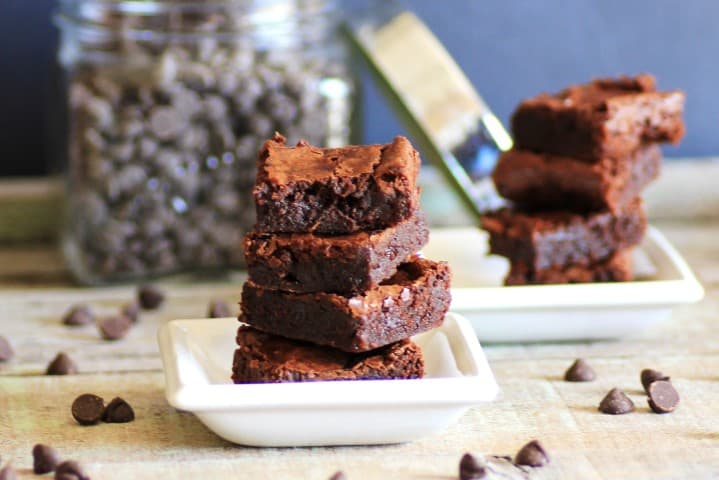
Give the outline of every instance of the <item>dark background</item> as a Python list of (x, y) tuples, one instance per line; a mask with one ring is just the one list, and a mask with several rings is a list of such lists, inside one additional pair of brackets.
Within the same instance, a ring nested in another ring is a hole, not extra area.
[[(660, 88), (682, 88), (688, 95), (686, 115), (688, 134), (681, 146), (667, 148), (666, 154), (672, 156), (692, 156), (715, 155), (719, 153), (719, 97), (715, 94), (719, 80), (719, 2), (711, 0), (418, 0), (403, 3), (419, 14), (442, 40), (504, 124), (518, 100), (544, 90), (554, 91), (570, 83), (584, 81), (594, 76), (647, 71), (657, 75)], [(57, 36), (50, 19), (53, 0), (0, 0), (0, 174), (18, 175), (41, 174), (47, 172), (53, 153), (48, 148), (48, 126), (51, 122), (52, 72)], [(365, 141), (384, 142), (403, 130), (372, 86), (368, 86), (365, 101)]]

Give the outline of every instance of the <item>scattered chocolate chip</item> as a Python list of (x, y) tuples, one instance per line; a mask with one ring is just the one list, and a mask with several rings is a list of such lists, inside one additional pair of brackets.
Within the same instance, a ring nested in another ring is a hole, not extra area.
[(98, 327), (103, 339), (110, 341), (118, 340), (126, 336), (133, 322), (128, 317), (121, 315), (115, 315), (104, 318), (99, 324)]
[(630, 398), (622, 391), (616, 388), (612, 388), (607, 394), (600, 403), (599, 407), (599, 411), (606, 414), (618, 415), (619, 414), (625, 414), (634, 411), (634, 404)]
[(532, 440), (521, 448), (515, 457), (514, 462), (515, 464), (533, 467), (540, 467), (549, 463), (549, 458), (546, 452), (538, 440)]
[(651, 409), (656, 413), (660, 414), (673, 412), (679, 404), (679, 397), (678, 393), (669, 380), (655, 380), (648, 385), (648, 403)]
[(343, 471), (337, 471), (328, 479), (331, 480), (347, 480), (347, 477)]
[(230, 309), (228, 305), (225, 301), (219, 299), (215, 299), (210, 302), (208, 309), (208, 316), (211, 318), (221, 318), (228, 317), (232, 316)]
[(102, 419), (105, 408), (103, 399), (97, 395), (91, 394), (83, 394), (76, 398), (72, 405), (71, 410), (73, 418), (82, 425), (92, 425), (96, 424)]
[(0, 362), (4, 362), (10, 360), (14, 356), (14, 352), (10, 344), (6, 338), (0, 335)]
[(17, 476), (16, 472), (13, 467), (9, 464), (1, 469), (0, 470), (0, 480), (16, 480)]
[(596, 378), (596, 374), (589, 364), (583, 358), (579, 358), (574, 361), (574, 363), (566, 370), (564, 378), (566, 381), (573, 382), (587, 382), (592, 381)]
[(131, 320), (131, 322), (135, 323), (139, 320), (140, 312), (140, 304), (136, 301), (127, 304), (122, 307), (120, 311), (121, 315), (125, 316)]
[(62, 319), (62, 324), (69, 326), (80, 326), (90, 324), (94, 322), (94, 315), (90, 307), (84, 304), (72, 306)]
[(72, 460), (67, 460), (58, 465), (55, 471), (55, 480), (91, 480), (84, 471), (80, 464), (76, 461)]
[(46, 371), (46, 375), (66, 375), (73, 374), (77, 373), (77, 367), (73, 360), (69, 356), (63, 352), (59, 352), (56, 356), (48, 365)]
[(109, 423), (125, 423), (133, 421), (135, 417), (132, 407), (122, 398), (116, 397), (106, 406), (102, 416), (102, 421)]
[(485, 477), (487, 473), (486, 468), (476, 457), (469, 453), (465, 453), (462, 457), (459, 464), (459, 479), (463, 480), (480, 479)]
[(670, 377), (665, 375), (661, 372), (656, 370), (650, 369), (643, 369), (641, 372), (640, 377), (643, 388), (648, 394), (650, 384), (657, 380), (664, 381), (669, 381)]
[(154, 310), (160, 307), (165, 299), (164, 293), (157, 287), (153, 285), (143, 285), (138, 290), (138, 299), (141, 307), (145, 310)]
[(33, 458), (33, 472), (36, 474), (45, 474), (54, 471), (59, 463), (59, 458), (55, 449), (49, 446), (42, 444), (36, 444), (33, 448), (32, 452)]

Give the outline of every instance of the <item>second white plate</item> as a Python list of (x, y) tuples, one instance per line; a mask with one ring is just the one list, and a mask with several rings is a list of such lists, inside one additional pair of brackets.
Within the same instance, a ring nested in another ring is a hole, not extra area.
[(527, 342), (577, 340), (616, 338), (640, 331), (666, 318), (675, 306), (698, 301), (704, 296), (704, 290), (685, 261), (657, 229), (649, 227), (643, 243), (635, 250), (634, 261), (636, 280), (632, 282), (526, 286), (501, 286), (509, 264), (504, 258), (487, 254), (488, 246), (487, 233), (475, 228), (455, 229), (432, 229), (430, 242), (422, 251), (427, 258), (448, 261), (453, 273), (451, 310), (461, 314), (470, 321), (481, 342)]

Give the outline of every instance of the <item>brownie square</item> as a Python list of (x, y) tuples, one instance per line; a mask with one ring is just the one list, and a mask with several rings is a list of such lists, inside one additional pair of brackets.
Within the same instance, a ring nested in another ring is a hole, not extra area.
[(507, 257), (511, 262), (524, 264), (534, 271), (567, 266), (588, 266), (608, 258), (616, 252), (635, 245), (640, 242), (646, 229), (646, 218), (641, 199), (636, 198), (616, 211), (601, 211), (582, 214), (565, 211), (527, 212), (508, 207), (486, 214), (481, 221), (481, 227), (489, 233), (490, 252)]
[(631, 249), (627, 249), (615, 253), (607, 259), (588, 265), (570, 265), (558, 267), (553, 267), (542, 270), (535, 270), (522, 262), (513, 262), (505, 281), (506, 285), (556, 284), (603, 282), (620, 282), (632, 280), (633, 274)]
[(543, 93), (533, 98), (522, 101), (513, 114), (511, 122), (516, 148), (578, 158), (593, 162), (607, 156), (621, 159), (645, 143), (668, 142), (676, 143), (684, 136), (684, 124), (682, 119), (685, 97), (682, 91), (656, 92), (654, 77), (644, 74), (633, 77), (597, 79), (587, 84), (570, 86), (556, 94)]
[(394, 274), (398, 265), (420, 249), (428, 242), (429, 233), (423, 212), (419, 208), (415, 215), (387, 229), (336, 236), (326, 236), (306, 233), (278, 234), (251, 232), (245, 236), (244, 249), (249, 277), (255, 285), (270, 289), (276, 289), (298, 293), (318, 292), (345, 293), (360, 292), (371, 289)]
[(608, 210), (616, 210), (640, 194), (645, 187), (660, 174), (662, 156), (660, 149), (654, 145), (638, 148), (630, 156), (620, 159), (605, 156), (595, 163), (588, 163), (569, 157), (537, 153), (527, 150), (513, 149), (501, 154), (492, 175), (495, 186), (500, 195), (512, 201), (516, 204), (525, 205), (534, 209), (566, 209), (574, 211)]
[(422, 378), (424, 373), (424, 361), (421, 349), (412, 341), (405, 339), (378, 349), (363, 353), (349, 353), (334, 349), (264, 333), (246, 326), (241, 326), (237, 333), (237, 343), (240, 347), (235, 351), (232, 378), (234, 383), (265, 383), (318, 381)]
[(250, 279), (242, 286), (241, 321), (268, 333), (329, 346), (348, 352), (358, 352), (372, 350), (439, 326), (443, 321), (450, 302), (450, 271), (446, 263), (416, 258), (399, 266), (395, 275), (370, 290), (354, 295), (343, 295), (325, 292), (307, 293), (294, 293), (260, 287)]
[(382, 145), (350, 146), (339, 148), (319, 148), (301, 141), (296, 147), (286, 147), (284, 138), (277, 133), (273, 139), (266, 141), (260, 152), (256, 182), (253, 192), (255, 198), (257, 218), (256, 230), (261, 232), (284, 233), (346, 234), (366, 230), (380, 230), (394, 225), (411, 217), (418, 206), (419, 192), (416, 183), (420, 162), (419, 155), (406, 138), (398, 136), (391, 143)]

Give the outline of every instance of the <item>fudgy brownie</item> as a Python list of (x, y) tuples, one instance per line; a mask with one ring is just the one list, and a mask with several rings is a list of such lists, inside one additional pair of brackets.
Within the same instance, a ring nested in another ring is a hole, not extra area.
[(480, 226), (490, 234), (490, 252), (507, 257), (513, 262), (522, 263), (534, 271), (567, 266), (586, 266), (602, 261), (618, 251), (635, 245), (640, 242), (646, 229), (646, 218), (641, 199), (637, 198), (613, 212), (607, 210), (582, 214), (565, 211), (550, 211), (526, 212), (507, 207), (484, 215)]
[(555, 284), (601, 282), (619, 282), (632, 280), (633, 274), (631, 249), (626, 249), (615, 253), (607, 259), (588, 265), (572, 265), (550, 268), (542, 270), (535, 270), (522, 262), (513, 262), (505, 281), (505, 285)]
[(286, 147), (284, 138), (277, 133), (273, 139), (266, 141), (260, 152), (256, 182), (253, 192), (256, 204), (257, 219), (256, 230), (273, 233), (298, 233), (345, 234), (359, 231), (384, 229), (412, 216), (418, 206), (419, 194), (416, 183), (420, 160), (419, 155), (406, 138), (398, 136), (391, 143), (382, 145), (350, 146), (339, 148), (319, 148), (301, 141), (296, 147)]
[(446, 263), (416, 258), (400, 265), (393, 276), (376, 287), (353, 296), (322, 292), (312, 293), (294, 293), (262, 288), (249, 279), (242, 287), (241, 321), (268, 333), (329, 346), (348, 352), (357, 352), (371, 350), (400, 340), (441, 325), (450, 302), (450, 271)]
[(325, 236), (305, 233), (277, 234), (250, 232), (245, 236), (244, 249), (249, 277), (257, 286), (299, 293), (316, 292), (348, 293), (359, 292), (371, 289), (394, 274), (398, 265), (424, 246), (430, 237), (423, 212), (419, 209), (412, 217), (384, 230), (365, 232), (336, 236)]
[(607, 156), (621, 158), (636, 150), (644, 143), (665, 142), (677, 143), (684, 136), (684, 124), (682, 119), (685, 97), (682, 91), (656, 92), (654, 77), (644, 74), (633, 77), (622, 77), (615, 79), (597, 79), (587, 84), (571, 86), (554, 95), (543, 93), (533, 98), (522, 101), (513, 114), (511, 121), (515, 144), (519, 148), (595, 161)]
[(235, 351), (232, 378), (235, 383), (262, 383), (345, 380), (394, 379), (422, 378), (424, 372), (424, 362), (421, 348), (410, 340), (405, 339), (378, 349), (363, 353), (349, 353), (330, 348), (268, 334), (243, 325), (237, 331), (237, 343), (240, 347)]
[(608, 209), (613, 211), (639, 195), (642, 189), (659, 175), (662, 157), (660, 149), (654, 145), (640, 148), (624, 159), (604, 157), (595, 163), (588, 163), (568, 157), (537, 153), (527, 150), (513, 149), (501, 155), (493, 172), (492, 177), (497, 190), (501, 196), (529, 208), (536, 209), (560, 208), (575, 211), (584, 211)]

